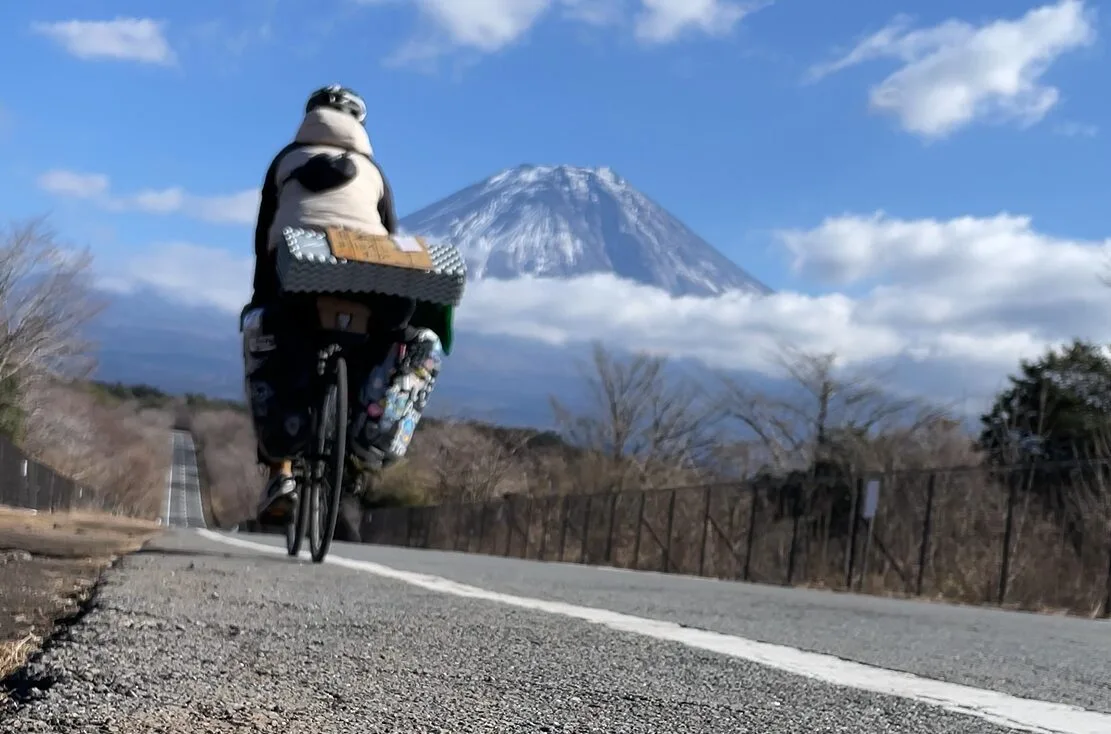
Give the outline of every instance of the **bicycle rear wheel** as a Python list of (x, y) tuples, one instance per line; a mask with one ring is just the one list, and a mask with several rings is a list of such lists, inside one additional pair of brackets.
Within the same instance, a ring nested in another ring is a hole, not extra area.
[(336, 356), (331, 361), (325, 393), (316, 426), (317, 453), (312, 485), (309, 534), (311, 555), (314, 563), (321, 563), (329, 551), (333, 538), (341, 503), (348, 417), (347, 380), (346, 362), (342, 356)]

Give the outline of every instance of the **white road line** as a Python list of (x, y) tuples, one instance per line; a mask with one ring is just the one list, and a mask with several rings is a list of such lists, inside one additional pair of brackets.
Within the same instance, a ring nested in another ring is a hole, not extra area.
[(168, 470), (166, 480), (166, 493), (165, 506), (163, 518), (166, 526), (170, 526), (170, 517), (172, 504), (173, 474), (173, 468), (174, 464), (173, 457), (173, 442), (171, 442), (171, 452), (172, 452), (170, 469)]
[[(976, 717), (1006, 728), (1040, 734), (1108, 734), (1111, 730), (1111, 715), (1060, 703), (1022, 698), (999, 692), (929, 679), (908, 673), (884, 669), (831, 656), (709, 631), (686, 628), (671, 622), (649, 619), (595, 608), (500, 593), (458, 583), (441, 577), (399, 570), (372, 562), (329, 556), (326, 562), (396, 580), (436, 592), (476, 599), (583, 620), (621, 631), (681, 644), (748, 661), (829, 684), (904, 698), (960, 714)], [(286, 549), (230, 537), (199, 529), (198, 534), (208, 539), (265, 553), (285, 555)]]

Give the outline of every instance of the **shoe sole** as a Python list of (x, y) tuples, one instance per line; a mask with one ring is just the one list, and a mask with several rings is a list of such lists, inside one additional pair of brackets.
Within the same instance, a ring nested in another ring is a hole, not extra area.
[(258, 519), (261, 524), (268, 524), (277, 525), (286, 524), (292, 515), (292, 511), (295, 505), (295, 497), (291, 494), (275, 497), (271, 502), (259, 515)]

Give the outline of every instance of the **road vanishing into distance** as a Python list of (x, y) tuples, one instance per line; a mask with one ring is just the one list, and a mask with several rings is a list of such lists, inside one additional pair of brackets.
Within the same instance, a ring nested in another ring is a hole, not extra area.
[[(1111, 627), (1105, 622), (495, 557), (338, 543), (322, 566), (286, 556), (282, 537), (218, 533), (194, 526), (197, 515), (172, 510), (169, 530), (108, 573), (94, 609), (28, 670), (36, 684), (16, 714), (0, 721), (0, 732), (465, 732), (860, 733), (1000, 734), (1017, 731), (1066, 734), (1111, 733)], [(183, 439), (172, 485), (191, 498), (192, 446)]]
[(172, 443), (172, 459), (170, 476), (167, 485), (167, 494), (162, 519), (164, 525), (175, 528), (206, 528), (206, 521), (204, 515), (199, 479), (198, 467), (194, 442), (191, 433), (184, 431), (173, 431), (171, 439)]

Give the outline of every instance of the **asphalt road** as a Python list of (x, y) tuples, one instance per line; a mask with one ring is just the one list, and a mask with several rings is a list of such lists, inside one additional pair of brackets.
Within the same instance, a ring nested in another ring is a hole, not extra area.
[[(179, 530), (170, 532), (111, 572), (95, 609), (31, 669), (47, 689), (33, 693), (18, 713), (0, 721), (1, 732), (321, 732), (682, 732), (996, 733), (1016, 730), (1094, 734), (1111, 731), (1111, 696), (1107, 680), (1109, 627), (1102, 623), (965, 609), (474, 556), (335, 544), (331, 562), (319, 566), (286, 557), (273, 538)], [(902, 669), (983, 689), (947, 688), (889, 671)], [(799, 650), (829, 651), (879, 667), (853, 666)], [(1020, 694), (1038, 701), (1005, 698), (991, 691)], [(766, 640), (791, 647), (754, 646), (751, 640)], [(713, 635), (666, 621), (727, 633)], [(1012, 716), (1008, 725), (999, 724), (1001, 707)], [(1052, 706), (1056, 700), (1088, 709)]]
[(0, 720), (0, 732), (669, 732), (985, 733), (1017, 731), (1093, 734), (1111, 733), (1111, 628), (1108, 623), (679, 577), (482, 556), (336, 543), (326, 565), (286, 557), (280, 537), (215, 533), (205, 530), (192, 438), (176, 432), (164, 522), (171, 530), (111, 571), (92, 611), (31, 666), (18, 711)]
[(163, 513), (163, 524), (175, 528), (205, 528), (206, 526), (200, 489), (194, 442), (190, 433), (183, 431), (172, 431), (172, 459), (171, 470)]

